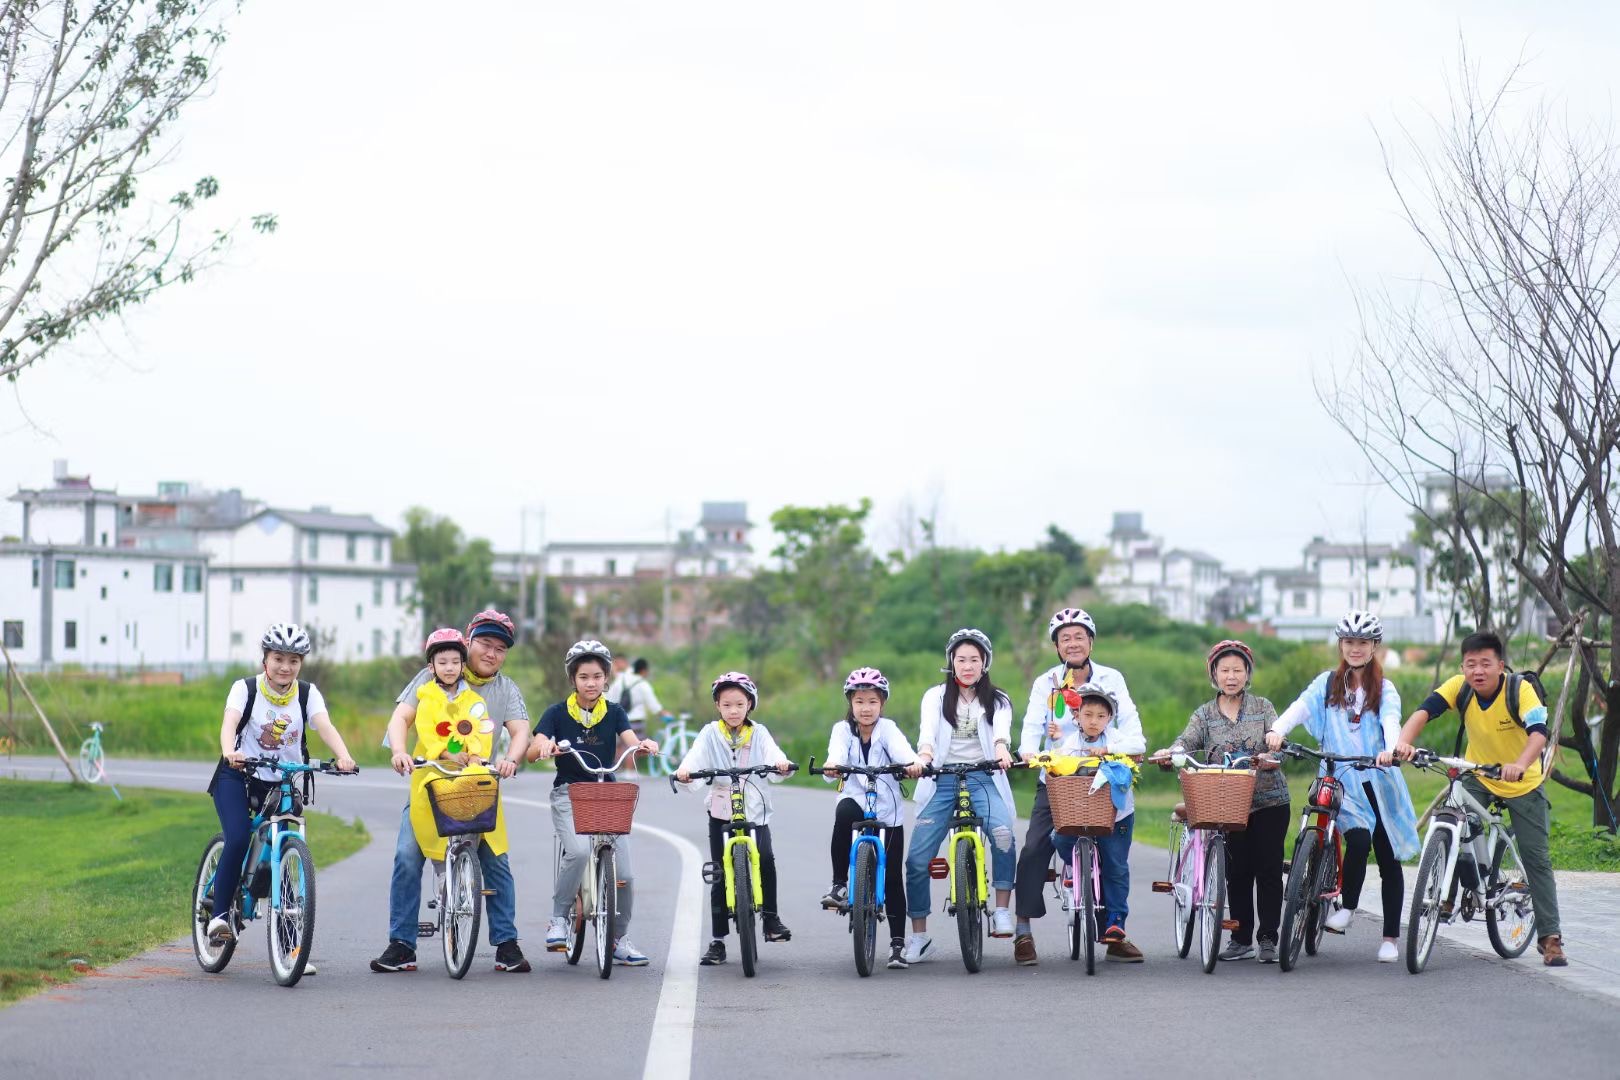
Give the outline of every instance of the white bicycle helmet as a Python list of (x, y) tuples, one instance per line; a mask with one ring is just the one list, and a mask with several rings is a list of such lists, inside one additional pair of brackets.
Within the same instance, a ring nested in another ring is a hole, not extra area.
[(953, 633), (947, 641), (946, 650), (947, 663), (949, 664), (957, 647), (964, 642), (973, 642), (980, 650), (984, 657), (984, 669), (986, 673), (991, 669), (993, 658), (993, 650), (989, 637), (977, 628), (962, 628)]
[(261, 648), (266, 651), (272, 651), (301, 656), (306, 656), (312, 649), (310, 636), (301, 626), (292, 623), (280, 622), (271, 625), (261, 640)]
[(1110, 690), (1099, 684), (1088, 682), (1077, 687), (1075, 692), (1082, 703), (1086, 700), (1093, 699), (1104, 701), (1108, 705), (1111, 718), (1118, 715), (1118, 700), (1116, 695)]
[(1096, 637), (1097, 631), (1095, 623), (1091, 616), (1083, 609), (1073, 608), (1064, 608), (1053, 615), (1049, 623), (1049, 638), (1054, 644), (1060, 630), (1065, 626), (1078, 625), (1087, 629), (1093, 639)]
[(578, 665), (583, 659), (592, 658), (600, 660), (605, 670), (611, 670), (613, 655), (606, 645), (596, 639), (586, 639), (577, 642), (569, 648), (565, 656), (565, 671), (571, 679), (575, 673)]
[(1359, 639), (1380, 642), (1383, 636), (1383, 627), (1378, 617), (1371, 612), (1360, 610), (1353, 610), (1344, 616), (1336, 626), (1335, 632), (1337, 639)]

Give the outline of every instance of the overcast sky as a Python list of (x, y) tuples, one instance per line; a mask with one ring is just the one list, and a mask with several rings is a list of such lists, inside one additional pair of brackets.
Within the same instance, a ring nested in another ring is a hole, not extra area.
[[(1375, 136), (1441, 108), (1461, 37), (1490, 73), (1529, 57), (1529, 89), (1608, 123), (1620, 4), (1574, 0), (1150, 5), (716, 2), (427, 4), (249, 0), (223, 55), (217, 92), (187, 112), (172, 183), (212, 173), (224, 191), (205, 211), (223, 223), (272, 209), (282, 222), (274, 237), (242, 237), (226, 267), (133, 313), (115, 349), (58, 354), (0, 397), (0, 484), (46, 485), (55, 457), (126, 493), (182, 479), (295, 507), (323, 504), (397, 524), (405, 506), (424, 503), (504, 548), (518, 545), (521, 507), (544, 505), (553, 539), (655, 538), (692, 520), (701, 499), (746, 499), (757, 523), (779, 505), (876, 500), (875, 544), (892, 546), (897, 506), (938, 507), (948, 541), (1025, 547), (1054, 520), (1087, 543), (1101, 543), (1114, 510), (1141, 510), (1149, 530), (1242, 567), (1293, 563), (1312, 535), (1399, 539), (1405, 517), (1315, 403), (1311, 380), (1353, 348), (1352, 287), (1424, 269), (1395, 215)], [(0, 529), (15, 532), (21, 514), (6, 503)]]

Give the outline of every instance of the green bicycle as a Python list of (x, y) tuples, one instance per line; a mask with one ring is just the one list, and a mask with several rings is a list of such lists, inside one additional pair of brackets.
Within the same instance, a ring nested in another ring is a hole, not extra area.
[(955, 916), (964, 964), (969, 973), (977, 973), (982, 967), (985, 913), (989, 903), (988, 861), (984, 819), (974, 811), (966, 778), (969, 774), (1000, 772), (1003, 766), (993, 759), (970, 763), (932, 764), (923, 773), (930, 776), (955, 775), (959, 780), (947, 843), (950, 859), (936, 857), (929, 862), (930, 878), (948, 880), (947, 913)]
[[(753, 835), (754, 826), (746, 819), (744, 780), (748, 777), (776, 774), (780, 771), (775, 766), (758, 765), (729, 769), (694, 770), (687, 774), (690, 780), (730, 778), (730, 835), (726, 838), (720, 866), (705, 862), (703, 873), (704, 882), (711, 885), (723, 875), (725, 900), (728, 913), (738, 932), (741, 961), (745, 977), (753, 977), (756, 970), (758, 947), (755, 929), (756, 919), (764, 904), (759, 849)], [(791, 763), (789, 773), (798, 770), (798, 764)], [(673, 776), (670, 781), (671, 790), (677, 790)]]

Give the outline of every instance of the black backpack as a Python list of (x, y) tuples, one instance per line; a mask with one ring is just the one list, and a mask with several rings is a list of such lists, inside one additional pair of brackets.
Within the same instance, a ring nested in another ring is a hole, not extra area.
[(617, 703), (622, 710), (627, 714), (633, 706), (633, 688), (631, 681), (632, 675), (626, 674)]
[[(1520, 714), (1520, 693), (1522, 685), (1528, 681), (1544, 707), (1547, 699), (1546, 692), (1539, 673), (1532, 671), (1516, 672), (1508, 671), (1505, 676), (1502, 692), (1507, 695), (1507, 710), (1512, 720), (1522, 728), (1526, 726)], [(1473, 688), (1465, 681), (1457, 697), (1455, 707), (1459, 717), (1459, 726), (1453, 756), (1460, 756), (1465, 736), (1465, 725), (1466, 709), (1476, 698)]]
[[(299, 679), (297, 696), (302, 722), (300, 728), (300, 748), (302, 760), (306, 765), (310, 759), (307, 741), (308, 721), (308, 707), (311, 684)], [(246, 685), (246, 701), (237, 725), (235, 734), (238, 740), (250, 721), (257, 696), (257, 676), (250, 676), (245, 679)], [(304, 792), (306, 805), (312, 799), (312, 774), (304, 773)], [(213, 791), (214, 783), (212, 779), (207, 790), (210, 795)], [(223, 756), (220, 760), (220, 767), (224, 767)]]

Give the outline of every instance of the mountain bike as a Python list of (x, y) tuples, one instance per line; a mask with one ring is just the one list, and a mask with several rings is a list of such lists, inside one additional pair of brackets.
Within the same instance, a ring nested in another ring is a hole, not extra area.
[[(875, 967), (878, 928), (885, 918), (887, 855), (883, 837), (889, 827), (876, 818), (877, 780), (883, 776), (905, 777), (908, 766), (893, 764), (882, 766), (824, 765), (822, 771), (832, 771), (845, 780), (853, 776), (863, 776), (870, 782), (864, 792), (864, 818), (855, 825), (848, 875), (849, 888), (847, 901), (841, 911), (848, 916), (857, 973), (862, 977), (869, 977)], [(806, 770), (811, 773), (817, 772), (813, 756)]]
[[(267, 915), (267, 937), (272, 973), (279, 985), (294, 986), (302, 977), (311, 954), (316, 912), (315, 868), (304, 834), (304, 797), (295, 787), (292, 776), (317, 772), (333, 775), (354, 775), (339, 772), (332, 762), (313, 761), (307, 764), (263, 757), (246, 759), (243, 764), (250, 774), (261, 768), (276, 768), (281, 775), (275, 786), (266, 793), (251, 822), (252, 833), (244, 861), (237, 895), (231, 898), (228, 918), (238, 933), (255, 917)], [(214, 940), (206, 931), (211, 918), (214, 879), (225, 844), (224, 832), (216, 833), (206, 844), (194, 882), (191, 917), (194, 952), (202, 969), (212, 974), (222, 971), (232, 958), (239, 939)]]
[[(934, 857), (929, 863), (929, 874), (932, 879), (949, 879), (946, 909), (956, 920), (964, 965), (970, 973), (977, 973), (982, 965), (985, 914), (989, 899), (988, 861), (984, 819), (974, 811), (967, 783), (968, 775), (1001, 771), (1002, 765), (993, 759), (976, 762), (951, 764), (929, 764), (924, 771), (925, 776), (953, 775), (959, 779), (947, 843), (951, 858)], [(989, 798), (1001, 797), (992, 791)]]
[[(567, 951), (568, 964), (577, 964), (583, 951), (586, 925), (593, 927), (598, 975), (604, 980), (611, 976), (618, 933), (618, 889), (620, 885), (616, 870), (616, 847), (619, 836), (629, 834), (640, 788), (634, 781), (612, 782), (608, 779), (639, 751), (637, 746), (627, 747), (610, 767), (593, 766), (567, 739), (556, 742), (558, 752), (572, 754), (582, 769), (596, 776), (596, 782), (574, 782), (567, 785), (576, 835), (589, 836), (586, 869), (567, 919), (574, 937)], [(561, 838), (556, 839), (556, 865), (560, 874), (563, 852)]]
[(1311, 783), (1287, 875), (1279, 945), (1279, 968), (1287, 973), (1296, 966), (1302, 944), (1307, 955), (1315, 955), (1319, 948), (1332, 902), (1341, 895), (1343, 875), (1343, 842), (1336, 819), (1343, 800), (1344, 786), (1336, 775), (1336, 765), (1364, 768), (1379, 767), (1374, 757), (1333, 755), (1289, 742), (1275, 753), (1294, 758), (1310, 757), (1325, 762), (1325, 772)]
[[(494, 895), (494, 890), (484, 888), (478, 850), (484, 834), (495, 829), (499, 808), (499, 777), (491, 771), (476, 772), (447, 768), (443, 762), (413, 757), (414, 767), (432, 767), (443, 776), (427, 782), (427, 795), (438, 834), (449, 839), (442, 868), (436, 866), (436, 890), (427, 907), (437, 910), (437, 922), (420, 924), (419, 936), (440, 936), (448, 975), (461, 980), (470, 968), (476, 948), (481, 921), (483, 897)], [(472, 763), (486, 770), (491, 762), (479, 759)]]
[[(724, 842), (721, 864), (704, 863), (703, 880), (710, 885), (722, 879), (727, 910), (737, 929), (742, 966), (745, 977), (753, 977), (757, 966), (758, 944), (755, 927), (756, 919), (763, 906), (763, 888), (760, 870), (760, 853), (752, 832), (755, 827), (747, 821), (745, 784), (750, 777), (778, 773), (776, 766), (753, 765), (728, 769), (692, 770), (687, 775), (691, 781), (729, 778), (730, 834)], [(789, 772), (797, 771), (798, 765), (790, 763)], [(673, 792), (676, 782), (672, 776), (670, 783)]]
[[(1535, 936), (1535, 912), (1516, 841), (1500, 816), (1505, 804), (1494, 796), (1487, 807), (1458, 781), (1468, 774), (1500, 779), (1500, 765), (1481, 765), (1419, 748), (1410, 763), (1419, 768), (1444, 770), (1448, 782), (1443, 802), (1431, 815), (1420, 859), (1406, 934), (1406, 964), (1410, 973), (1419, 974), (1427, 967), (1440, 923), (1452, 924), (1459, 916), (1466, 922), (1483, 911), (1489, 940), (1497, 953), (1507, 960), (1521, 956)], [(1490, 867), (1482, 881), (1479, 867)]]
[(1207, 974), (1216, 970), (1222, 932), (1238, 929), (1237, 920), (1226, 918), (1226, 832), (1247, 828), (1255, 781), (1254, 769), (1246, 767), (1256, 755), (1224, 756), (1222, 764), (1207, 763), (1190, 754), (1178, 754), (1164, 765), (1181, 769), (1184, 799), (1172, 812), (1172, 841), (1169, 880), (1153, 882), (1152, 891), (1171, 894), (1174, 905), (1173, 931), (1178, 958), (1187, 957), (1195, 929), (1199, 937), (1201, 969)]

